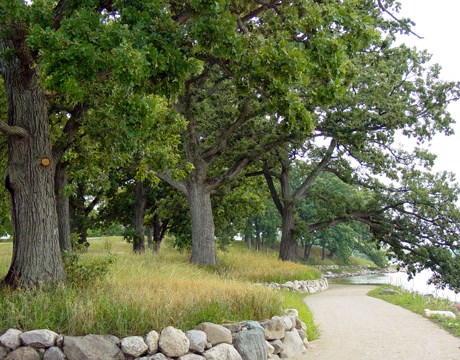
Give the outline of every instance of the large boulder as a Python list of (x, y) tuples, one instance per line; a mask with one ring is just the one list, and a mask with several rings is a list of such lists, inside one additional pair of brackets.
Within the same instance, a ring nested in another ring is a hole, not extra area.
[(53, 331), (47, 330), (41, 329), (43, 330), (34, 330), (22, 333), (20, 337), (23, 344), (27, 346), (31, 346), (35, 348), (48, 348), (54, 346), (59, 335)]
[(215, 346), (203, 353), (206, 360), (242, 360), (241, 356), (233, 346), (226, 343), (222, 343)]
[(31, 347), (21, 347), (8, 354), (8, 355), (5, 360), (40, 360), (40, 356), (38, 352), (34, 349)]
[(265, 328), (264, 334), (265, 332), (265, 339), (268, 340), (278, 340), (284, 338), (285, 334), (285, 325), (281, 318), (277, 317), (273, 317), (273, 318), (266, 322), (261, 325)]
[(154, 330), (153, 330), (146, 335), (145, 342), (148, 347), (148, 353), (150, 354), (154, 354), (158, 351), (159, 333)]
[(268, 347), (264, 336), (264, 332), (258, 329), (252, 329), (235, 334), (234, 339), (234, 346), (238, 352), (241, 356), (243, 360), (266, 360), (268, 356)]
[(68, 360), (91, 360), (95, 359), (102, 360), (125, 360), (125, 356), (118, 346), (119, 341), (116, 337), (108, 335), (107, 336), (101, 335), (88, 335), (84, 336), (64, 336), (63, 347), (64, 353)]
[(144, 341), (142, 337), (138, 336), (131, 336), (129, 337), (123, 338), (121, 341), (121, 348), (123, 352), (127, 355), (134, 357), (138, 357), (143, 355), (147, 353), (148, 349), (147, 345)]
[(280, 358), (288, 358), (301, 356), (305, 348), (303, 341), (299, 335), (297, 330), (295, 328), (290, 331), (287, 331), (283, 340), (283, 349), (279, 354)]
[(162, 353), (169, 357), (178, 357), (187, 354), (189, 350), (190, 342), (186, 335), (182, 331), (171, 326), (169, 326), (162, 330), (159, 339), (159, 347)]
[(52, 347), (48, 349), (47, 349), (45, 353), (44, 352), (43, 360), (65, 360), (65, 356), (61, 349), (57, 347)]
[(205, 349), (207, 341), (207, 337), (206, 333), (200, 330), (190, 330), (185, 333), (186, 337), (190, 340), (190, 345), (189, 350), (196, 353), (202, 353)]
[(0, 337), (0, 344), (7, 348), (11, 350), (14, 350), (20, 346), (21, 346), (21, 339), (20, 337), (22, 333), (21, 331), (14, 329), (9, 329), (1, 336)]
[(208, 342), (213, 346), (223, 343), (232, 344), (232, 334), (230, 330), (221, 325), (217, 325), (209, 322), (203, 322), (195, 328), (202, 331), (206, 333)]

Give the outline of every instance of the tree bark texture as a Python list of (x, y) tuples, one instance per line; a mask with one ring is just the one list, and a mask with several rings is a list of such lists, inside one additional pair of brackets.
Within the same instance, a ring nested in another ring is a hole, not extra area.
[(295, 207), (293, 203), (289, 203), (284, 205), (282, 216), (282, 233), (280, 247), (280, 252), (279, 256), (281, 260), (286, 261), (295, 261), (297, 256), (297, 241), (293, 235), (295, 224)]
[(216, 252), (214, 238), (215, 226), (214, 226), (210, 192), (209, 194), (203, 181), (196, 181), (196, 177), (194, 176), (195, 169), (189, 178), (188, 198), (189, 202), (191, 218), (192, 234), (192, 251), (191, 260), (193, 263), (205, 265), (215, 265), (217, 261), (216, 256)]
[(67, 178), (66, 165), (59, 162), (56, 167), (55, 180), (55, 186), (56, 206), (58, 219), (59, 241), (61, 251), (72, 252), (72, 246), (70, 238), (70, 221), (69, 198), (63, 192), (64, 187), (67, 182)]
[(145, 241), (144, 222), (146, 201), (145, 190), (144, 184), (140, 181), (136, 181), (135, 188), (135, 197), (136, 201), (134, 211), (134, 227), (136, 234), (133, 240), (133, 252), (138, 253), (143, 253), (145, 250)]
[(18, 32), (13, 35), (14, 41), (0, 37), (0, 52), (9, 49), (15, 49), (16, 57), (7, 61), (0, 59), (0, 71), (3, 76), (8, 102), (8, 125), (23, 128), (28, 132), (28, 136), (8, 135), (8, 165), (5, 178), (5, 183), (11, 197), (14, 240), (11, 266), (4, 280), (6, 284), (13, 286), (32, 287), (60, 282), (65, 278), (59, 244), (58, 222), (54, 187), (55, 165), (53, 161), (46, 98), (43, 90), (39, 83), (34, 64), (30, 63), (25, 41), (25, 35)]

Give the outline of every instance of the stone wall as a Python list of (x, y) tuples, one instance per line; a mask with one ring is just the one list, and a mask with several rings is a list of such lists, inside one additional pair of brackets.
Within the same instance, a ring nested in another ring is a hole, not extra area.
[(322, 292), (328, 290), (329, 286), (327, 278), (323, 278), (315, 280), (299, 280), (291, 281), (281, 284), (273, 283), (263, 284), (273, 289), (285, 289), (298, 292), (305, 293), (315, 293)]
[(63, 336), (49, 330), (34, 330), (26, 332), (10, 329), (0, 336), (0, 359), (17, 360), (113, 360), (132, 359), (147, 360), (261, 360), (297, 357), (306, 352), (308, 344), (306, 336), (306, 325), (299, 319), (297, 310), (289, 309), (284, 316), (276, 316), (264, 322), (250, 321), (220, 325), (209, 323), (202, 323), (194, 329), (184, 332), (173, 327), (167, 327), (160, 332), (152, 331), (143, 336), (132, 336), (121, 339), (110, 335)]

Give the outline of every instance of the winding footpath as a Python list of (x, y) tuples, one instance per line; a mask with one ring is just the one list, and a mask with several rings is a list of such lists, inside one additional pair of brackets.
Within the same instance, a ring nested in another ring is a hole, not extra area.
[(365, 295), (373, 286), (349, 285), (332, 285), (329, 291), (306, 297), (305, 301), (313, 313), (321, 333), (320, 339), (311, 343), (311, 349), (303, 359), (322, 360), (381, 360), (460, 360), (460, 339), (453, 336), (438, 327), (427, 319), (402, 308)]

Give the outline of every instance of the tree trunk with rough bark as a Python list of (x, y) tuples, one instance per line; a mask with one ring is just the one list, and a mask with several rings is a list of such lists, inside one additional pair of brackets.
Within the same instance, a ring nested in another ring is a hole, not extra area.
[(286, 203), (283, 209), (282, 218), (282, 233), (280, 247), (280, 259), (284, 261), (295, 261), (297, 256), (297, 241), (293, 236), (295, 224), (295, 207), (293, 203)]
[(8, 102), (8, 126), (25, 130), (25, 134), (9, 134), (8, 139), (8, 165), (5, 178), (5, 184), (11, 196), (14, 243), (12, 261), (10, 268), (4, 280), (6, 284), (14, 286), (32, 287), (62, 282), (65, 278), (59, 244), (58, 222), (54, 186), (55, 169), (56, 165), (52, 156), (52, 149), (47, 110), (47, 101), (43, 90), (38, 81), (38, 76), (25, 42), (26, 34), (17, 29), (11, 29), (15, 36), (14, 42), (0, 36), (0, 52), (14, 49), (17, 57), (7, 60), (0, 59), (0, 72), (3, 76)]
[(72, 246), (70, 238), (70, 221), (69, 198), (63, 193), (63, 189), (67, 181), (67, 176), (66, 165), (60, 162), (56, 165), (55, 181), (55, 185), (56, 207), (58, 219), (59, 241), (61, 251), (72, 252)]
[(145, 236), (144, 227), (145, 207), (146, 203), (145, 188), (142, 181), (136, 181), (135, 188), (135, 195), (136, 201), (134, 211), (134, 227), (136, 234), (133, 240), (133, 252), (138, 253), (143, 253), (145, 250)]
[(191, 217), (192, 235), (192, 251), (191, 260), (193, 263), (205, 265), (214, 265), (217, 263), (216, 254), (214, 234), (215, 229), (214, 225), (210, 193), (207, 190), (204, 181), (194, 174), (189, 177), (188, 197)]

